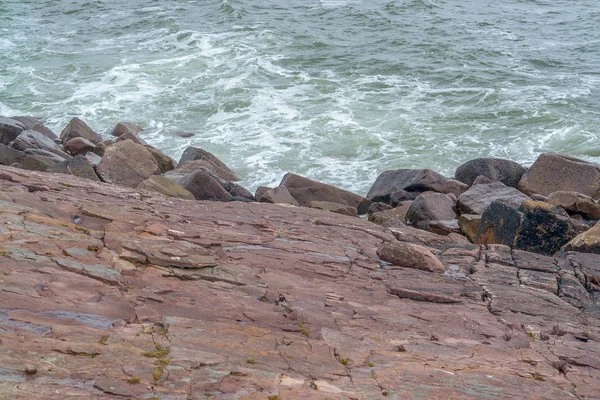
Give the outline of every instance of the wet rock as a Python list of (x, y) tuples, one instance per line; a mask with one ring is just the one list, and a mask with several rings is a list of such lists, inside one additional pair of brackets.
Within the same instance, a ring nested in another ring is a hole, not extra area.
[(416, 170), (410, 169), (399, 169), (386, 171), (380, 174), (367, 194), (367, 198), (372, 201), (390, 203), (391, 197), (395, 192), (402, 190), (410, 192), (417, 192), (432, 191), (446, 194), (453, 193), (458, 196), (468, 189), (468, 186), (461, 182), (447, 178), (429, 169)]
[(369, 215), (369, 221), (376, 223), (376, 224), (388, 227), (392, 227), (403, 226), (406, 220), (406, 215), (413, 201), (404, 201), (395, 207), (389, 210), (373, 213)]
[(230, 193), (222, 187), (209, 171), (200, 169), (181, 179), (179, 182), (186, 190), (192, 193), (195, 199), (200, 200), (225, 201), (231, 201), (232, 197)]
[(153, 191), (163, 194), (170, 197), (194, 200), (195, 198), (193, 194), (187, 190), (181, 185), (168, 178), (161, 176), (157, 175), (153, 175), (139, 184), (137, 188), (142, 189)]
[(428, 226), (431, 221), (438, 220), (451, 220), (456, 219), (457, 215), (456, 215), (454, 202), (446, 195), (441, 193), (429, 193), (418, 196), (412, 203), (406, 214), (406, 222), (410, 225), (414, 226), (418, 228), (428, 230)]
[(522, 176), (528, 170), (514, 161), (496, 158), (478, 158), (467, 162), (458, 167), (455, 173), (455, 179), (471, 186), (478, 176), (484, 176), (495, 182), (501, 182), (505, 185), (511, 187), (516, 188)]
[(53, 140), (44, 135), (39, 132), (31, 130), (26, 130), (21, 132), (17, 138), (12, 143), (11, 147), (17, 150), (24, 151), (31, 149), (39, 149), (51, 152), (65, 158), (65, 159), (71, 157), (63, 151)]
[(416, 244), (403, 242), (390, 242), (383, 245), (377, 249), (377, 255), (383, 260), (403, 268), (409, 268), (438, 273), (444, 273), (445, 269), (443, 265), (435, 255), (427, 248)]
[(600, 199), (600, 166), (574, 157), (553, 153), (543, 153), (538, 158), (528, 171), (523, 176), (518, 186), (521, 191), (529, 195), (536, 193), (548, 196), (553, 192), (564, 191), (577, 192), (591, 197), (595, 199)]
[(97, 144), (103, 140), (100, 135), (92, 130), (87, 124), (78, 118), (74, 117), (69, 123), (63, 130), (60, 135), (60, 140), (65, 143), (72, 139), (76, 137), (82, 137), (90, 141), (95, 144)]
[(356, 208), (346, 205), (332, 202), (322, 201), (311, 201), (307, 207), (317, 209), (328, 211), (335, 213), (344, 215), (357, 217), (358, 213)]
[(128, 122), (119, 122), (115, 127), (112, 132), (112, 136), (119, 137), (127, 133), (137, 136), (143, 129), (142, 127), (134, 123)]
[(285, 186), (293, 197), (297, 200), (300, 205), (306, 207), (313, 201), (324, 201), (341, 204), (357, 208), (359, 214), (365, 214), (371, 202), (365, 198), (361, 196), (345, 190), (326, 184), (319, 182), (291, 173), (287, 173), (283, 178), (279, 186)]
[(200, 148), (192, 147), (188, 147), (182, 155), (179, 161), (179, 166), (188, 161), (204, 161), (210, 165), (209, 168), (216, 175), (225, 180), (234, 182), (240, 180), (231, 169), (214, 155)]
[(96, 145), (90, 141), (81, 137), (77, 137), (72, 139), (65, 143), (63, 147), (65, 151), (69, 152), (71, 155), (75, 156), (81, 154), (85, 154), (88, 152), (92, 152), (96, 149)]
[(163, 174), (172, 170), (176, 168), (177, 164), (173, 159), (152, 146), (148, 145), (143, 146), (152, 154), (156, 161), (158, 165), (160, 170)]
[(479, 243), (478, 233), (481, 222), (481, 215), (473, 214), (461, 214), (458, 220), (458, 223), (461, 230), (469, 239), (473, 243)]
[(47, 168), (47, 172), (68, 174), (95, 181), (100, 181), (92, 165), (84, 155), (78, 155), (69, 161), (65, 161), (52, 165)]
[(0, 144), (8, 145), (25, 129), (24, 125), (20, 122), (16, 120), (0, 116)]
[[(258, 197), (254, 196), (261, 202), (271, 203), (278, 204), (289, 204), (299, 206), (298, 202), (293, 198), (286, 187), (275, 187), (277, 188), (270, 189), (264, 192)], [(260, 194), (258, 188), (256, 193)]]
[(595, 200), (588, 196), (575, 192), (570, 192), (560, 191), (558, 192), (554, 192), (549, 195), (547, 199), (547, 203), (563, 208), (569, 212), (581, 214), (584, 218), (594, 220), (600, 220), (600, 204)]
[(96, 169), (99, 176), (106, 182), (129, 187), (136, 187), (143, 181), (153, 175), (161, 173), (153, 155), (143, 146), (127, 140), (116, 143), (107, 149), (105, 154)]
[(478, 233), (479, 243), (490, 244), (504, 244), (512, 248), (550, 255), (556, 253), (564, 245), (577, 235), (580, 228), (569, 217), (564, 210), (546, 203), (530, 200), (526, 201), (519, 207), (501, 200), (496, 200), (486, 209), (482, 216), (480, 228)]
[(14, 149), (3, 144), (0, 144), (0, 164), (5, 165), (10, 165), (16, 163), (20, 163), (23, 159), (25, 155), (20, 151)]
[(523, 202), (531, 199), (513, 187), (507, 186), (500, 182), (493, 182), (486, 184), (478, 184), (471, 187), (457, 199), (457, 209), (462, 214), (477, 214), (481, 215), (485, 210), (493, 201), (501, 199), (510, 204), (518, 206)]
[(255, 192), (254, 196), (257, 201), (260, 201), (261, 197), (270, 190), (274, 188), (263, 186), (258, 186)]

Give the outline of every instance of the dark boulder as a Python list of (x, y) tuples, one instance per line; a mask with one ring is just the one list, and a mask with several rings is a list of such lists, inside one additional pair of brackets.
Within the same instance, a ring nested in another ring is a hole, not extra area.
[(218, 176), (228, 181), (238, 181), (240, 180), (231, 169), (214, 155), (202, 149), (194, 147), (188, 147), (184, 152), (179, 161), (179, 165), (187, 161), (205, 161), (212, 166), (211, 170)]
[(563, 209), (546, 203), (530, 200), (525, 201), (519, 206), (500, 200), (495, 200), (482, 215), (478, 236), (480, 244), (503, 244), (515, 249), (523, 250), (548, 255), (552, 255), (577, 235), (583, 227), (571, 219)]
[(370, 214), (368, 218), (371, 222), (387, 227), (400, 227), (405, 226), (406, 215), (413, 201), (405, 201), (391, 209)]
[(192, 193), (195, 199), (200, 200), (225, 201), (231, 201), (232, 197), (230, 193), (221, 186), (221, 185), (208, 170), (199, 169), (191, 174), (181, 179), (179, 182), (186, 190)]
[(35, 171), (39, 171), (44, 172), (46, 171), (55, 164), (64, 162), (65, 160), (58, 156), (51, 153), (51, 156), (37, 155), (26, 155), (21, 163), (23, 169)]
[(81, 154), (86, 154), (87, 152), (94, 151), (96, 147), (96, 145), (90, 141), (81, 137), (77, 137), (72, 139), (65, 143), (63, 147), (65, 151), (69, 153), (74, 156)]
[(256, 190), (254, 195), (256, 200), (259, 201), (264, 194), (273, 189), (274, 188), (263, 186), (258, 186)]
[(514, 161), (496, 158), (478, 158), (467, 162), (458, 167), (455, 173), (455, 179), (471, 186), (478, 176), (484, 176), (494, 181), (501, 182), (507, 186), (516, 188), (522, 176), (528, 170)]
[[(93, 152), (101, 157), (104, 156), (104, 155), (106, 151), (109, 146), (109, 141), (105, 141), (96, 144), (96, 148), (93, 151)], [(110, 142), (110, 145), (115, 144), (112, 142)]]
[(406, 201), (413, 201), (421, 192), (409, 192), (405, 190), (400, 190), (395, 192), (391, 195), (389, 204), (393, 207), (395, 207), (399, 204)]
[(458, 224), (461, 230), (461, 232), (467, 236), (472, 243), (478, 244), (479, 242), (478, 232), (481, 224), (481, 215), (473, 214), (461, 214), (458, 220)]
[(160, 170), (154, 157), (144, 146), (134, 143), (129, 140), (125, 140), (114, 144), (107, 149), (96, 169), (98, 174), (104, 182), (135, 188), (143, 181), (153, 175), (159, 174)]
[(69, 155), (64, 152), (52, 139), (39, 132), (31, 130), (24, 130), (12, 143), (11, 147), (22, 152), (29, 149), (42, 149), (56, 154), (69, 159)]
[(0, 116), (0, 144), (9, 145), (21, 132), (25, 130), (24, 125), (20, 121)]
[(152, 154), (156, 161), (158, 165), (160, 170), (163, 174), (172, 170), (176, 168), (177, 164), (173, 159), (154, 147), (149, 145), (143, 146)]
[(462, 234), (457, 218), (452, 220), (436, 220), (430, 221), (427, 227), (427, 230), (434, 233), (445, 236), (452, 233), (457, 234)]
[(66, 160), (68, 161), (72, 159), (72, 157), (66, 153), (58, 153), (50, 151), (43, 149), (33, 148), (29, 148), (22, 152), (25, 155), (32, 155), (48, 157), (53, 159), (59, 162)]
[(554, 153), (545, 153), (540, 155), (533, 165), (523, 176), (518, 186), (519, 190), (529, 195), (536, 193), (548, 196), (553, 192), (562, 191), (578, 192), (596, 199), (600, 199), (600, 166), (583, 160), (568, 156)]
[(146, 140), (141, 139), (138, 135), (131, 132), (126, 132), (116, 138), (115, 142), (123, 141), (126, 140), (130, 140), (134, 142), (135, 143), (140, 144), (145, 146), (149, 144), (145, 141)]
[(128, 122), (119, 122), (115, 127), (112, 132), (112, 136), (119, 137), (127, 133), (129, 133), (137, 136), (143, 129), (142, 127), (134, 123)]
[(261, 202), (279, 204), (288, 204), (292, 205), (299, 206), (298, 202), (294, 199), (286, 187), (275, 187), (277, 188), (270, 189), (263, 193), (257, 200)]
[(10, 165), (16, 163), (21, 163), (25, 156), (23, 152), (17, 150), (7, 146), (3, 144), (0, 144), (0, 164), (5, 165)]
[(457, 209), (462, 214), (477, 214), (481, 215), (493, 201), (500, 199), (512, 204), (518, 206), (524, 201), (531, 199), (513, 187), (507, 186), (500, 182), (493, 182), (491, 183), (474, 185), (461, 195), (457, 201)]
[[(186, 161), (178, 163), (174, 170), (169, 171), (168, 175), (173, 179), (180, 179), (190, 174), (199, 169), (208, 169), (213, 174), (221, 179), (232, 182), (240, 179), (228, 169), (224, 169), (206, 160), (195, 160), (193, 161)], [(232, 180), (228, 178), (235, 178)]]
[(96, 181), (100, 181), (91, 163), (82, 155), (77, 155), (69, 161), (64, 161), (53, 165), (49, 167), (46, 171), (56, 173), (62, 173), (77, 176), (79, 177)]
[(367, 214), (368, 212), (369, 216), (371, 214), (388, 210), (392, 209), (393, 207), (385, 203), (377, 202), (370, 204)]
[(467, 185), (463, 183), (443, 176), (434, 171), (427, 169), (400, 169), (387, 171), (380, 174), (368, 192), (367, 198), (372, 201), (390, 203), (392, 195), (396, 192), (403, 190), (409, 192), (417, 192), (432, 191), (446, 194), (452, 193), (458, 196), (468, 189)]
[(87, 124), (78, 118), (73, 118), (69, 123), (63, 130), (60, 135), (60, 140), (65, 143), (72, 139), (76, 137), (82, 137), (90, 141), (95, 144), (97, 144), (103, 140), (100, 135), (92, 130)]
[(53, 131), (43, 124), (42, 120), (38, 118), (29, 116), (15, 116), (10, 118), (17, 120), (23, 124), (25, 130), (32, 130), (37, 131), (54, 140), (59, 138)]
[(313, 201), (324, 201), (346, 205), (356, 208), (361, 215), (366, 213), (371, 203), (368, 199), (354, 193), (323, 183), (319, 182), (291, 173), (287, 173), (281, 181), (280, 186), (285, 186), (293, 197), (297, 200), (300, 205), (306, 207)]
[(412, 203), (406, 214), (406, 220), (407, 224), (414, 226), (418, 228), (428, 230), (429, 222), (437, 220), (452, 220), (457, 218), (454, 202), (446, 195), (441, 193), (424, 193), (417, 197)]

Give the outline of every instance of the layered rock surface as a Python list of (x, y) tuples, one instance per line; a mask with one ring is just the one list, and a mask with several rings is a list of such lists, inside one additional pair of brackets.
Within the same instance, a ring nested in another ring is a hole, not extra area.
[[(365, 220), (313, 209), (260, 203), (226, 203), (180, 200), (68, 176), (0, 167), (0, 399), (107, 399), (111, 398), (180, 399), (465, 399), (502, 398), (571, 399), (596, 398), (600, 390), (600, 309), (598, 305), (600, 256), (570, 252), (560, 259), (492, 245), (482, 247), (408, 227), (385, 228)], [(376, 250), (399, 241), (424, 247), (444, 267), (444, 274), (399, 267), (379, 259)]]

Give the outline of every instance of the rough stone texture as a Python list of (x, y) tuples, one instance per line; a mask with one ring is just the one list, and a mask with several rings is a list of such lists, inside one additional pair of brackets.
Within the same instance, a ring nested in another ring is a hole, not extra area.
[(451, 220), (457, 217), (455, 210), (455, 204), (447, 195), (440, 193), (424, 193), (419, 196), (413, 201), (408, 210), (406, 216), (406, 222), (418, 228), (428, 230), (429, 223), (434, 220)]
[(365, 198), (361, 196), (345, 190), (326, 184), (319, 182), (291, 173), (287, 173), (283, 178), (279, 186), (285, 186), (293, 197), (297, 200), (300, 205), (306, 207), (313, 201), (324, 201), (346, 205), (356, 208), (361, 215), (366, 213), (371, 202)]
[(87, 152), (85, 155), (86, 159), (90, 162), (91, 165), (95, 167), (101, 162), (102, 158), (102, 157), (92, 152)]
[(129, 140), (133, 141), (133, 142), (141, 145), (148, 146), (148, 143), (144, 140), (140, 138), (137, 134), (130, 132), (124, 132), (118, 137), (117, 138), (115, 142), (123, 141), (125, 140)]
[(69, 155), (64, 152), (53, 140), (39, 132), (31, 130), (24, 130), (19, 135), (12, 143), (11, 147), (17, 150), (22, 151), (33, 149), (39, 149), (48, 151), (58, 155), (64, 158), (69, 158)]
[(21, 163), (22, 167), (27, 170), (38, 171), (46, 171), (52, 166), (58, 163), (66, 162), (65, 160), (57, 155), (51, 153), (51, 156), (45, 155), (26, 155)]
[(129, 140), (116, 143), (108, 148), (97, 167), (96, 171), (103, 181), (129, 187), (136, 187), (143, 181), (152, 175), (159, 174), (160, 170), (153, 155), (141, 145), (134, 143)]
[(397, 207), (400, 204), (406, 201), (412, 201), (422, 192), (409, 192), (405, 190), (400, 190), (395, 192), (391, 195), (389, 204), (393, 207)]
[(386, 211), (377, 212), (369, 215), (368, 219), (370, 221), (383, 226), (390, 227), (400, 226), (404, 225), (406, 219), (406, 215), (413, 201), (405, 201), (396, 206), (396, 207)]
[(274, 189), (273, 188), (264, 186), (258, 186), (255, 191), (255, 192), (254, 196), (257, 201), (260, 201), (260, 198), (266, 193), (270, 190)]
[(561, 191), (557, 192), (554, 192), (549, 195), (547, 199), (547, 203), (563, 208), (569, 212), (581, 214), (585, 219), (600, 220), (600, 204), (595, 200), (588, 196), (575, 192), (570, 192)]
[(384, 244), (377, 249), (377, 255), (384, 261), (389, 262), (399, 267), (416, 269), (429, 272), (444, 273), (446, 268), (431, 251), (425, 247), (413, 243), (397, 242), (392, 242)]
[(54, 164), (48, 167), (47, 172), (60, 173), (74, 175), (79, 177), (96, 181), (100, 181), (100, 180), (93, 168), (91, 163), (82, 155), (76, 155), (73, 159)]
[(573, 251), (585, 253), (593, 253), (600, 254), (600, 222), (595, 225), (595, 226), (588, 230), (579, 234), (566, 244), (562, 248), (563, 251)]
[(367, 194), (367, 198), (375, 202), (380, 202), (389, 203), (393, 194), (401, 190), (409, 192), (417, 192), (432, 191), (446, 194), (452, 193), (458, 196), (468, 189), (468, 186), (463, 183), (443, 176), (434, 171), (427, 169), (418, 170), (408, 169), (393, 170), (385, 171), (379, 175)]
[(579, 233), (580, 227), (571, 220), (564, 210), (546, 203), (530, 200), (526, 201), (519, 207), (501, 200), (496, 200), (486, 209), (481, 218), (480, 228), (478, 233), (479, 243), (508, 245), (512, 248), (550, 255), (556, 252)]
[(481, 215), (473, 214), (461, 214), (458, 220), (458, 223), (461, 230), (469, 239), (473, 243), (479, 243), (479, 238), (478, 234), (481, 222)]
[[(195, 202), (88, 181), (67, 175), (43, 174), (0, 166), (0, 258), (3, 272), (0, 282), (0, 398), (37, 400), (149, 398), (172, 399), (334, 399), (594, 399), (600, 391), (600, 320), (594, 276), (598, 275), (599, 255), (568, 253), (566, 258), (553, 258), (491, 245), (481, 247), (408, 227), (390, 230), (360, 219), (305, 208), (260, 204)], [(395, 237), (407, 243), (424, 243), (445, 267), (445, 275), (382, 264), (375, 252), (384, 243), (393, 243)]]
[(74, 117), (69, 123), (63, 130), (60, 135), (60, 140), (65, 143), (72, 139), (76, 137), (82, 137), (90, 141), (95, 144), (97, 144), (103, 140), (100, 135), (92, 130), (87, 124), (78, 118)]
[(13, 119), (0, 116), (0, 144), (9, 145), (25, 128), (23, 124), (19, 121)]
[(58, 139), (58, 137), (53, 131), (43, 124), (42, 120), (38, 118), (29, 116), (12, 116), (11, 119), (16, 120), (22, 123), (25, 130), (32, 130), (37, 131), (52, 139)]
[(516, 188), (522, 176), (528, 170), (514, 161), (496, 158), (478, 158), (467, 162), (458, 167), (455, 173), (455, 179), (470, 186), (474, 183), (475, 179), (480, 176), (484, 176), (493, 181), (502, 182), (504, 185)]
[(23, 152), (14, 149), (3, 144), (0, 144), (0, 164), (5, 165), (9, 165), (22, 162), (24, 156)]
[(158, 165), (160, 170), (163, 174), (172, 170), (176, 168), (177, 164), (173, 159), (152, 146), (148, 145), (143, 146), (152, 154), (156, 161)]
[(324, 201), (311, 201), (308, 206), (310, 208), (318, 209), (333, 212), (339, 214), (357, 217), (358, 215), (357, 208), (337, 203)]
[(119, 122), (115, 127), (112, 132), (112, 136), (119, 137), (127, 133), (135, 135), (139, 134), (143, 129), (142, 127), (134, 123), (128, 122)]
[(214, 177), (210, 172), (210, 171), (199, 169), (193, 173), (180, 180), (179, 183), (187, 190), (192, 193), (197, 200), (229, 201), (231, 201), (232, 197), (230, 193), (222, 187), (220, 183)]
[(174, 170), (170, 171), (166, 174), (173, 179), (180, 179), (194, 172), (199, 169), (207, 169), (214, 175), (223, 180), (232, 182), (240, 179), (228, 169), (225, 169), (207, 160), (195, 160), (193, 161), (189, 161), (179, 162)]
[(157, 192), (167, 196), (177, 198), (194, 200), (195, 198), (193, 194), (187, 190), (181, 185), (166, 177), (161, 176), (157, 175), (153, 175), (139, 184), (137, 188), (139, 189), (143, 189)]
[(578, 192), (596, 199), (600, 199), (600, 166), (589, 162), (572, 157), (564, 155), (552, 153), (543, 153), (538, 158), (528, 171), (523, 176), (518, 186), (521, 191), (529, 195), (536, 193), (548, 196), (553, 192), (562, 191)]
[(391, 205), (384, 203), (379, 202), (375, 202), (370, 205), (367, 212), (370, 215), (374, 213), (385, 211), (393, 209)]
[[(292, 205), (299, 206), (299, 204), (291, 195), (286, 187), (276, 187), (263, 192), (262, 195), (257, 188), (257, 190), (255, 196), (258, 201), (263, 202), (277, 204), (288, 204)], [(260, 194), (258, 198), (256, 194)]]
[(459, 236), (462, 232), (458, 223), (458, 219), (453, 219), (451, 220), (433, 220), (429, 222), (427, 226), (427, 230), (440, 235), (459, 234)]
[(474, 185), (457, 198), (457, 209), (462, 214), (477, 214), (481, 215), (490, 204), (496, 200), (501, 199), (510, 204), (518, 206), (524, 201), (531, 199), (515, 188), (506, 185), (500, 182), (493, 182), (491, 183)]
[(240, 180), (228, 166), (211, 153), (200, 148), (192, 147), (188, 147), (181, 156), (179, 163), (180, 165), (187, 161), (204, 161), (211, 164), (210, 170), (222, 179), (233, 182)]
[(93, 152), (101, 157), (104, 156), (105, 153), (110, 144), (114, 144), (113, 142), (109, 141), (106, 141), (98, 143), (97, 142), (95, 150)]
[(72, 139), (65, 143), (63, 147), (65, 151), (69, 152), (71, 155), (75, 156), (80, 154), (84, 154), (84, 155), (88, 152), (92, 152), (96, 149), (96, 145), (90, 141), (81, 137), (77, 137)]

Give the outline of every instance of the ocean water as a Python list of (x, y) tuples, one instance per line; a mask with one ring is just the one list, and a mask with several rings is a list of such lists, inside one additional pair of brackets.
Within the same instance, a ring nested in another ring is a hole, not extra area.
[[(243, 186), (275, 185), (288, 170), (364, 194), (382, 170), (401, 168), (431, 168), (451, 177), (458, 165), (470, 159), (485, 156), (504, 157), (529, 165), (541, 152), (558, 151), (600, 163), (600, 5), (597, 0), (282, 0), (55, 0), (51, 1), (5, 0), (0, 2), (0, 115), (35, 115), (43, 118), (57, 133), (76, 115), (106, 137), (118, 121), (133, 121), (145, 127), (144, 139), (177, 159), (188, 145), (200, 146), (217, 155), (243, 178)], [(193, 138), (182, 138), (172, 133), (181, 130), (197, 133)]]

